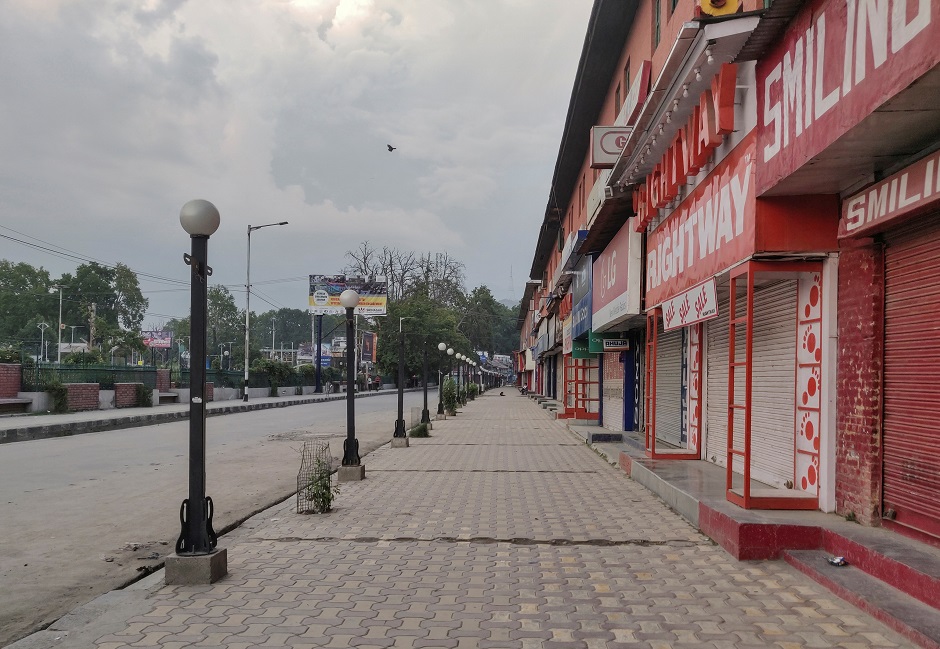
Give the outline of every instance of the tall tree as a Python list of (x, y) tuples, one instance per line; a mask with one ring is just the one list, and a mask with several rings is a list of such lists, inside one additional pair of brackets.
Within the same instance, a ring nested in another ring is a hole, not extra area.
[(469, 355), (472, 351), (469, 341), (457, 330), (457, 315), (452, 309), (434, 302), (423, 295), (416, 295), (390, 304), (387, 317), (375, 318), (374, 328), (378, 335), (377, 348), (377, 365), (384, 374), (396, 376), (399, 357), (399, 330), (404, 332), (406, 354), (405, 371), (407, 377), (422, 375), (424, 345), (428, 346), (429, 371), (433, 374), (440, 368), (447, 370), (450, 359), (441, 354), (437, 347), (438, 343), (443, 342), (456, 350)]
[(52, 325), (57, 325), (58, 295), (49, 293), (52, 283), (48, 272), (42, 268), (36, 268), (27, 263), (15, 263), (5, 260), (0, 260), (0, 343), (17, 346), (27, 343), (30, 353), (34, 353), (33, 338), (37, 345), (40, 339), (40, 332), (36, 325), (39, 321)]
[(239, 311), (232, 295), (226, 287), (217, 285), (209, 288), (207, 292), (207, 356), (218, 356), (220, 361), (226, 351), (230, 353), (232, 359), (228, 366), (232, 368), (236, 365), (235, 361), (242, 358), (244, 346), (244, 326), (243, 311)]
[(486, 286), (482, 285), (474, 289), (467, 298), (462, 314), (460, 325), (460, 330), (469, 339), (475, 350), (494, 352), (494, 333), (497, 327), (497, 322), (501, 312), (500, 305)]

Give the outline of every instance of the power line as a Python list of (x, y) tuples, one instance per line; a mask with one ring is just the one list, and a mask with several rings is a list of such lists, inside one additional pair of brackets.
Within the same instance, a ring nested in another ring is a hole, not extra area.
[[(59, 257), (85, 263), (94, 263), (112, 269), (116, 269), (117, 265), (108, 263), (70, 251), (40, 239), (22, 233), (6, 226), (0, 226), (2, 228), (40, 242), (46, 244), (45, 246), (34, 243), (5, 234), (0, 233), (0, 237)], [(128, 268), (135, 276), (142, 277), (155, 281), (174, 284), (187, 285), (186, 281), (150, 274)]]

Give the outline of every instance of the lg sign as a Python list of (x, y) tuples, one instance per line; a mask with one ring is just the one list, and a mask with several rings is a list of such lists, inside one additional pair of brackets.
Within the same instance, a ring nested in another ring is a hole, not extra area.
[(623, 149), (627, 141), (627, 135), (616, 131), (604, 134), (601, 138), (600, 143), (600, 147), (604, 154), (618, 155)]
[(594, 126), (591, 130), (591, 168), (612, 168), (623, 150), (632, 132), (632, 127), (618, 126)]

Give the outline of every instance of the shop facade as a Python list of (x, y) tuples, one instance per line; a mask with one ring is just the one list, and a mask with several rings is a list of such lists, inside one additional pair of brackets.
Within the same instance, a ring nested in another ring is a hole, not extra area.
[[(831, 509), (867, 524), (883, 524), (916, 536), (940, 538), (940, 428), (935, 422), (940, 403), (934, 395), (940, 383), (935, 367), (937, 296), (940, 291), (938, 214), (940, 119), (935, 95), (940, 75), (940, 4), (926, 0), (874, 5), (843, 0), (816, 0), (805, 5), (778, 41), (758, 63), (758, 200), (781, 200), (807, 194), (831, 194), (839, 201), (837, 304), (838, 322), (831, 339), (811, 328), (805, 334), (807, 343), (821, 344), (822, 378), (826, 384), (826, 358), (834, 356), (838, 380), (831, 422), (819, 421), (823, 431), (829, 424), (836, 430), (832, 464), (836, 480)], [(804, 427), (804, 436), (820, 430), (811, 415)], [(822, 295), (829, 290), (824, 270)], [(828, 303), (823, 299), (823, 324)]]

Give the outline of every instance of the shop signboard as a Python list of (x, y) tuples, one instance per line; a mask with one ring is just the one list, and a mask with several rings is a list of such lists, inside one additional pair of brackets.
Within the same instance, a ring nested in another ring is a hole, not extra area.
[(711, 319), (718, 316), (716, 282), (713, 278), (664, 301), (662, 305), (663, 329), (667, 331)]
[(591, 353), (588, 348), (588, 340), (573, 340), (572, 357), (574, 359), (591, 359), (595, 358), (595, 354)]
[(570, 315), (563, 321), (563, 354), (570, 355), (572, 352), (572, 318)]
[(842, 216), (839, 229), (839, 238), (866, 235), (881, 230), (908, 217), (917, 215), (940, 200), (940, 154), (935, 152), (930, 155), (854, 195), (843, 201)]
[(657, 305), (722, 272), (753, 253), (755, 248), (756, 214), (754, 189), (755, 137), (753, 131), (719, 163), (699, 185), (647, 238), (646, 281), (646, 307)]
[[(786, 32), (756, 65), (759, 139), (756, 152), (761, 156), (756, 178), (757, 192), (761, 195), (805, 164), (870, 115), (876, 109), (940, 63), (940, 3), (935, 0), (904, 0), (877, 2), (849, 0), (814, 0), (806, 3), (789, 25)], [(870, 136), (877, 137), (879, 127), (873, 125)]]
[(588, 348), (591, 353), (601, 353), (615, 351), (625, 351), (630, 349), (630, 343), (627, 332), (613, 332), (603, 333), (591, 331), (588, 337)]
[(640, 291), (642, 267), (642, 236), (633, 229), (632, 217), (612, 239), (605, 249), (593, 262), (592, 275), (592, 329), (596, 331), (604, 331), (632, 316), (640, 314)]
[(585, 256), (575, 267), (571, 290), (572, 299), (574, 306), (572, 313), (572, 335), (574, 339), (583, 338), (592, 327), (592, 262), (590, 256)]

